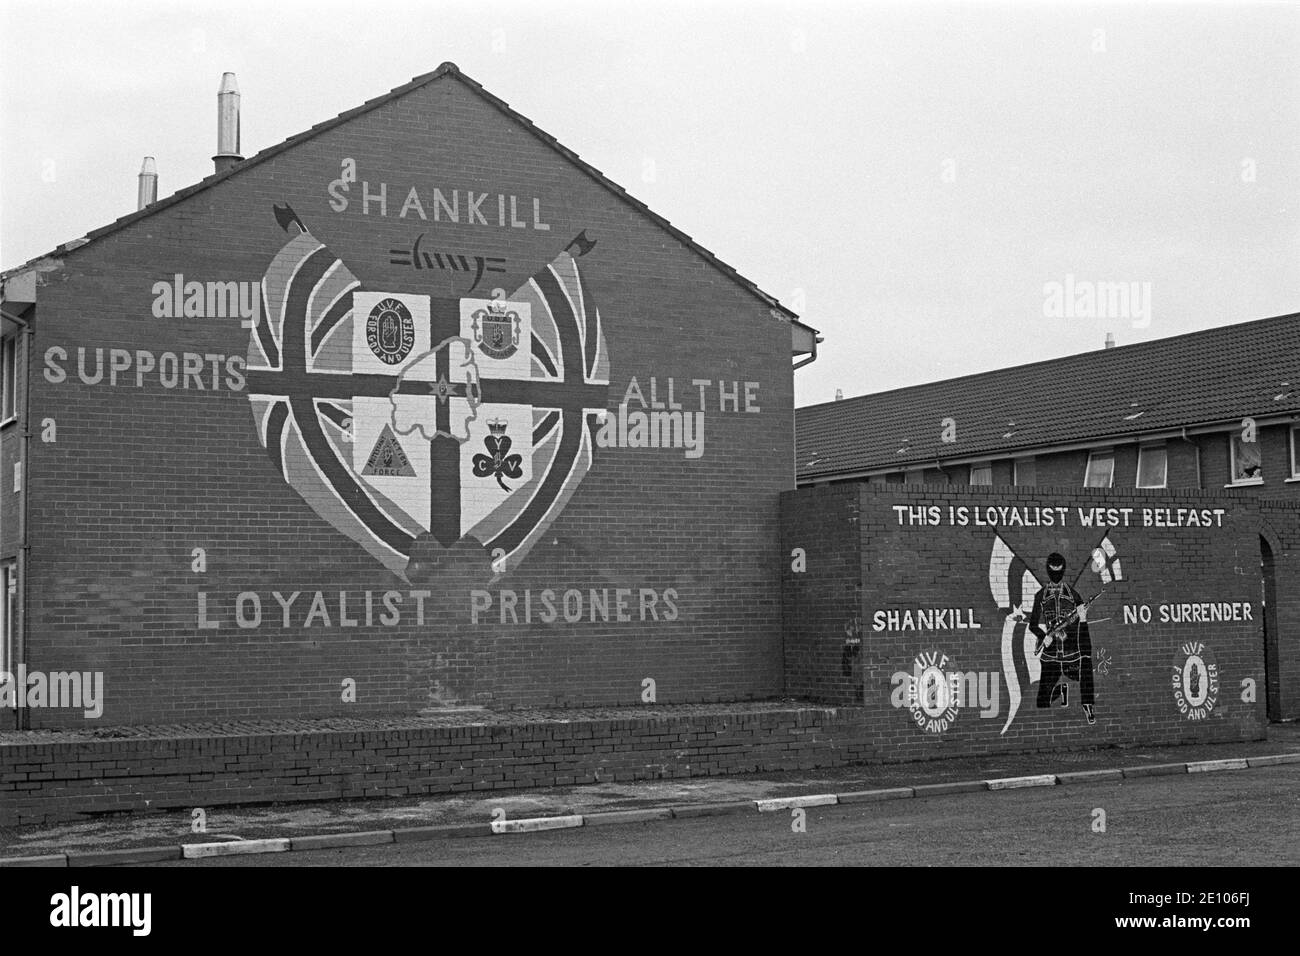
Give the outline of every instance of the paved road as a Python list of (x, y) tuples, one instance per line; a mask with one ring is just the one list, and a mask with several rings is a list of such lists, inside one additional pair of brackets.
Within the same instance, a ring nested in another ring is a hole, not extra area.
[[(754, 813), (407, 844), (170, 862), (158, 866), (683, 865), (1194, 865), (1300, 865), (1300, 765), (1242, 771), (1146, 778), (1122, 782), (968, 794), (806, 809), (806, 833), (792, 833), (790, 812)], [(1095, 808), (1106, 812), (1106, 833), (1092, 832)]]

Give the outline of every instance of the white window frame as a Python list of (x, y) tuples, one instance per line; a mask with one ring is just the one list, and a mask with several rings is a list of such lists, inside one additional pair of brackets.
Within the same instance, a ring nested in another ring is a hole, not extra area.
[(15, 669), (15, 637), (17, 578), (15, 562), (11, 561), (0, 567), (0, 672), (12, 673)]
[[(1115, 457), (1113, 449), (1097, 449), (1089, 451), (1089, 456), (1084, 475), (1084, 487), (1113, 488), (1115, 468)], [(1110, 458), (1110, 470), (1108, 483), (1104, 486), (1091, 484), (1089, 480), (1092, 474), (1094, 461), (1100, 458)]]
[(0, 342), (0, 425), (16, 420), (17, 416), (17, 365), (18, 339), (16, 334), (5, 335)]
[[(1167, 445), (1157, 445), (1139, 446), (1137, 470), (1135, 477), (1135, 484), (1136, 488), (1153, 489), (1163, 489), (1168, 488), (1168, 474), (1169, 466)], [(1141, 484), (1143, 461), (1145, 455), (1158, 452), (1164, 459), (1164, 465), (1161, 484)]]
[(1291, 475), (1288, 481), (1300, 481), (1300, 424), (1291, 426), (1289, 431), (1290, 441)]
[[(970, 464), (970, 472), (968, 478), (968, 484), (972, 487), (991, 487), (993, 484), (993, 462), (991, 461), (977, 462)], [(976, 482), (975, 477), (976, 469), (987, 469), (988, 475), (988, 482)]]
[[(1229, 475), (1230, 479), (1229, 484), (1225, 487), (1244, 486), (1252, 486), (1264, 484), (1263, 462), (1262, 449), (1260, 449), (1260, 471), (1258, 476), (1251, 478), (1237, 478), (1236, 456), (1236, 446), (1240, 436), (1238, 432), (1234, 431), (1228, 434), (1230, 471)], [(1258, 441), (1251, 443), (1259, 447)]]

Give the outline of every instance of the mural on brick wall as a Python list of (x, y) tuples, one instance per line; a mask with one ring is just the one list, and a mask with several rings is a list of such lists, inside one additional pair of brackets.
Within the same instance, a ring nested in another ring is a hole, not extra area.
[(980, 733), (984, 727), (1009, 741), (1021, 734), (1078, 733), (1083, 739), (1140, 734), (1145, 722), (1159, 721), (1168, 735), (1181, 723), (1230, 718), (1209, 732), (1228, 736), (1258, 722), (1254, 691), (1263, 644), (1251, 591), (1259, 586), (1258, 559), (1246, 509), (1235, 520), (1225, 507), (932, 504), (877, 503), (872, 492), (863, 492), (862, 620), (870, 635), (836, 634), (837, 679), (863, 677), (866, 704), (871, 707), (880, 675), (889, 674), (888, 703), (926, 737)]
[(1043, 564), (1047, 582), (998, 535), (994, 536), (989, 567), (989, 582), (995, 603), (1006, 615), (1002, 630), (1001, 656), (1008, 695), (1008, 716), (1001, 733), (1007, 732), (1016, 717), (1023, 694), (1030, 684), (1037, 684), (1036, 707), (1069, 706), (1072, 684), (1077, 684), (1078, 698), (1088, 724), (1095, 723), (1094, 659), (1088, 615), (1091, 605), (1102, 596), (1105, 587), (1086, 599), (1075, 587), (1090, 565), (1104, 585), (1122, 579), (1123, 569), (1108, 530), (1088, 561), (1082, 563), (1071, 584), (1064, 581), (1069, 564), (1064, 555), (1053, 551)]
[(602, 321), (577, 261), (595, 244), (583, 233), (510, 295), (495, 289), (492, 298), (440, 298), (398, 290), (368, 288), (307, 228), (288, 205), (274, 207), (276, 219), (290, 237), (266, 268), (261, 316), (250, 333), (247, 364), (249, 398), (260, 441), (280, 474), (322, 518), (404, 579), (415, 541), (428, 533), (445, 549), (467, 536), (483, 544), (496, 568), (521, 561), (564, 507), (591, 466), (599, 416), (606, 407), (610, 368)]

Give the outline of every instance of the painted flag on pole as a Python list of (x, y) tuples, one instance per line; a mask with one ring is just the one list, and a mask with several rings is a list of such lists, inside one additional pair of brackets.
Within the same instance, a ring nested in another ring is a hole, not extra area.
[(999, 535), (995, 535), (990, 558), (989, 581), (994, 602), (1006, 615), (1001, 637), (1001, 655), (1004, 677), (1008, 690), (1008, 716), (1001, 733), (1005, 734), (1016, 716), (1021, 701), (1030, 684), (1037, 683), (1041, 674), (1041, 662), (1034, 654), (1036, 637), (1028, 628), (1028, 620), (1041, 583), (1025, 561), (1011, 549)]
[(1108, 585), (1123, 580), (1122, 566), (1116, 548), (1107, 534), (1092, 553), (1091, 569), (1098, 575), (1103, 585)]

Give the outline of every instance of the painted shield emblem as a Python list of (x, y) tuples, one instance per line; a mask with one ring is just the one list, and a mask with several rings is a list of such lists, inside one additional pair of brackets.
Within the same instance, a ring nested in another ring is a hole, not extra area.
[(600, 317), (575, 257), (563, 251), (503, 300), (441, 299), (394, 290), (369, 290), (291, 214), (277, 217), (291, 236), (269, 265), (263, 280), (263, 315), (250, 335), (247, 387), (259, 438), (277, 471), (321, 517), (403, 578), (416, 540), (428, 533), (444, 548), (470, 536), (513, 569), (563, 509), (592, 464), (597, 415), (607, 407), (609, 360)]
[(415, 330), (413, 318), (409, 309), (400, 298), (386, 297), (381, 299), (370, 308), (366, 322), (366, 341), (373, 354), (389, 365), (395, 365), (403, 361), (409, 356), (415, 340)]
[(475, 309), (472, 313), (472, 330), (481, 351), (492, 359), (503, 360), (510, 358), (517, 351), (521, 332), (521, 319), (518, 312), (508, 308), (498, 302), (492, 301), (484, 308)]

